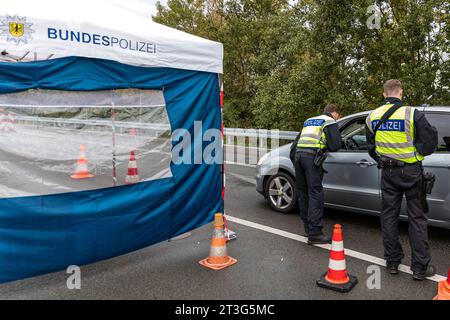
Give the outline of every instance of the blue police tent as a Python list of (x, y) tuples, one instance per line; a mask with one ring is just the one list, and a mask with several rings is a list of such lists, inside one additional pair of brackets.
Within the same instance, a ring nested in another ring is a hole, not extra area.
[(214, 214), (223, 210), (221, 165), (222, 153), (220, 90), (223, 51), (222, 44), (193, 36), (152, 22), (151, 18), (128, 8), (134, 1), (41, 1), (23, 0), (3, 3), (0, 10), (0, 283), (6, 282), (64, 269), (71, 265), (82, 265), (123, 254), (169, 239), (210, 222)]

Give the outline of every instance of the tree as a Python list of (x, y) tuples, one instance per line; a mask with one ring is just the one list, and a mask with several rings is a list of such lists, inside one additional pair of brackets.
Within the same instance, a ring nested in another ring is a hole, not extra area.
[[(295, 2), (283, 0), (169, 0), (166, 7), (158, 3), (158, 12), (154, 20), (178, 29), (223, 43), (225, 48), (224, 69), (224, 81), (226, 90), (225, 125), (235, 127), (277, 128), (287, 130), (299, 130), (303, 121), (308, 117), (318, 114), (327, 103), (335, 103), (341, 106), (345, 114), (376, 108), (382, 103), (381, 87), (384, 81), (390, 78), (399, 78), (405, 86), (406, 102), (411, 105), (420, 105), (433, 93), (430, 104), (450, 105), (450, 22), (450, 2), (442, 0), (306, 0)], [(367, 22), (370, 17), (370, 8), (377, 9), (380, 15), (380, 28), (369, 28)]]

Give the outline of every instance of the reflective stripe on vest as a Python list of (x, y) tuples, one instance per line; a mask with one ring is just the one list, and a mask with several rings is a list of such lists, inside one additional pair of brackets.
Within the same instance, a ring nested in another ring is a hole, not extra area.
[(310, 118), (304, 122), (303, 128), (297, 145), (298, 148), (313, 148), (322, 149), (326, 148), (326, 139), (324, 129), (327, 126), (335, 123), (334, 119), (330, 117), (325, 115), (321, 115), (321, 116)]
[[(414, 108), (408, 107), (401, 107), (391, 116), (387, 122), (380, 127), (376, 133), (375, 140), (377, 154), (398, 160), (408, 163), (413, 163), (421, 161), (425, 158), (418, 153), (416, 148), (414, 145)], [(376, 126), (383, 116), (393, 104), (387, 104), (373, 111), (367, 118), (366, 123), (368, 128), (373, 133)]]

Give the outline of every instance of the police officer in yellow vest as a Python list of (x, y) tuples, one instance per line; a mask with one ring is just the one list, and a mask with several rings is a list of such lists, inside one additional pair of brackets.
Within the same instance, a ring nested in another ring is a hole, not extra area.
[(411, 269), (415, 280), (422, 280), (435, 274), (436, 270), (430, 263), (431, 257), (427, 234), (427, 218), (424, 212), (420, 199), (422, 176), (422, 161), (424, 157), (433, 153), (438, 143), (437, 130), (429, 124), (423, 113), (413, 108), (402, 105), (403, 89), (399, 80), (388, 80), (384, 86), (385, 104), (369, 114), (366, 121), (367, 142), (369, 154), (378, 164), (382, 171), (381, 187), (382, 193), (382, 200), (381, 223), (385, 256), (388, 272), (392, 274), (398, 274), (398, 267), (404, 257), (403, 251), (399, 239), (399, 216), (403, 195), (406, 197), (409, 226), (409, 238), (412, 251)]
[(291, 159), (294, 164), (296, 176), (296, 186), (298, 197), (299, 207), (301, 218), (304, 224), (305, 232), (308, 237), (308, 244), (321, 244), (331, 242), (331, 237), (323, 234), (323, 224), (322, 220), (324, 205), (324, 195), (322, 183), (323, 177), (323, 171), (322, 164), (320, 160), (320, 155), (326, 155), (326, 151), (336, 151), (340, 149), (342, 145), (341, 135), (336, 120), (340, 118), (340, 111), (338, 107), (334, 105), (326, 106), (322, 115), (308, 119), (304, 122), (302, 131), (294, 142), (291, 148)]

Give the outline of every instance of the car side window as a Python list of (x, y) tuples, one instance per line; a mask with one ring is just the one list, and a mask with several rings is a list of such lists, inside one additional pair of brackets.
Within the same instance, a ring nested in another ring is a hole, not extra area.
[(450, 128), (449, 124), (450, 122), (450, 114), (444, 113), (433, 112), (429, 112), (424, 114), (425, 115), (429, 123), (433, 126), (437, 128), (438, 134), (438, 144), (436, 152), (450, 152)]
[(362, 118), (358, 118), (353, 120), (344, 127), (341, 131), (342, 138), (343, 144), (341, 151), (367, 151), (367, 145), (365, 125), (366, 117)]

